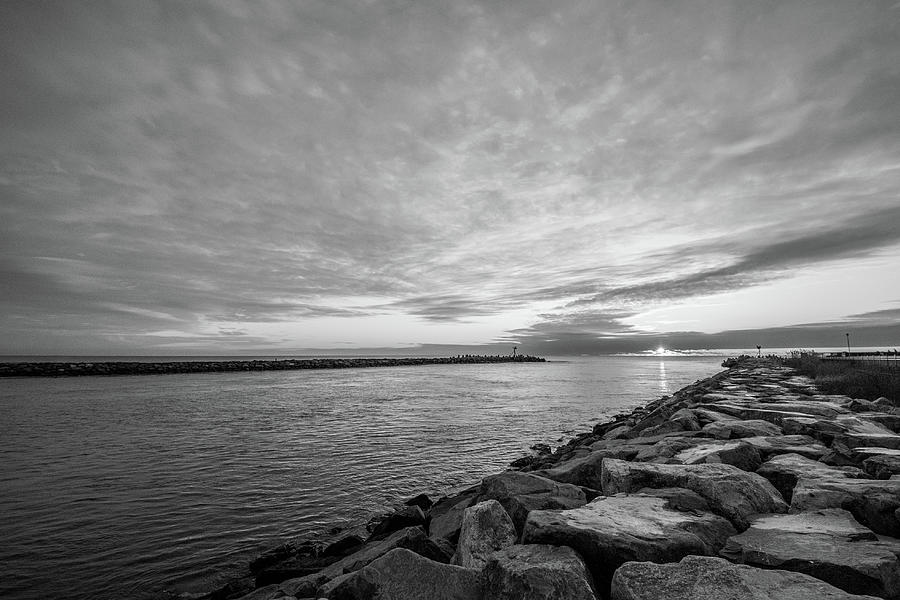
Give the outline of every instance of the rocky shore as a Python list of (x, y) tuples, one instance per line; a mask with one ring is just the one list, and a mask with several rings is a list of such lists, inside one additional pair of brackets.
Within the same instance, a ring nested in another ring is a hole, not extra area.
[(728, 363), (729, 369), (596, 427), (552, 452), (547, 447), (468, 488), (433, 502), (425, 496), (412, 498), (389, 514), (373, 519), (365, 530), (337, 536), (327, 544), (315, 541), (287, 544), (256, 558), (247, 577), (206, 596), (210, 600), (300, 598), (409, 600), (418, 599), (479, 600), (532, 599), (693, 600), (729, 598), (816, 599), (881, 598), (900, 599), (900, 408), (886, 398), (871, 400), (821, 394), (812, 381), (771, 360), (746, 358)]
[(185, 373), (318, 369), (362, 368), (419, 365), (545, 362), (544, 358), (519, 355), (462, 355), (454, 357), (361, 358), (336, 358), (261, 360), (144, 362), (115, 361), (111, 362), (32, 362), (0, 363), (0, 377), (42, 377), (116, 375), (155, 375)]

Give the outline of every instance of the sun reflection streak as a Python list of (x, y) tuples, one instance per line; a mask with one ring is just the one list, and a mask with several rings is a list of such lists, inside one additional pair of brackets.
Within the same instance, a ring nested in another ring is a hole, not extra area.
[(665, 362), (660, 359), (659, 366), (658, 383), (659, 391), (664, 393), (668, 393), (669, 389), (667, 380)]

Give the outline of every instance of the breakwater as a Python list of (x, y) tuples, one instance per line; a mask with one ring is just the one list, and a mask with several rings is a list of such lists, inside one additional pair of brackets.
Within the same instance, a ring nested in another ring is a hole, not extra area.
[(0, 363), (0, 377), (49, 377), (115, 375), (155, 375), (187, 373), (251, 371), (270, 371), (316, 369), (336, 369), (451, 364), (521, 363), (530, 362), (545, 362), (545, 358), (523, 355), (460, 355), (455, 357), (358, 358), (331, 358), (264, 360), (194, 361), (148, 362), (109, 361), (103, 362), (30, 362)]
[(497, 600), (509, 598), (647, 600), (711, 597), (778, 597), (827, 599), (900, 598), (900, 408), (884, 397), (872, 400), (821, 394), (813, 381), (769, 359), (744, 359), (732, 362), (729, 369), (597, 426), (555, 450), (536, 446), (534, 454), (514, 462), (509, 469), (435, 502), (424, 496), (412, 497), (390, 513), (373, 518), (364, 529), (337, 534), (331, 539), (289, 543), (265, 553), (249, 564), (248, 576), (207, 596), (211, 599), (327, 598), (332, 600), (375, 598), (452, 598), (462, 600)]

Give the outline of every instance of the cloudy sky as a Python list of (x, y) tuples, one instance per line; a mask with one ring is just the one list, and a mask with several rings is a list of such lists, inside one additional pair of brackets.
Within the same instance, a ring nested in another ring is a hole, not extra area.
[(543, 354), (634, 351), (657, 347), (840, 346), (849, 331), (855, 344), (900, 346), (900, 4), (895, 0), (649, 0), (533, 0), (69, 1), (2, 0), (0, 18), (0, 354), (219, 354), (373, 349), (427, 350), (519, 348)]

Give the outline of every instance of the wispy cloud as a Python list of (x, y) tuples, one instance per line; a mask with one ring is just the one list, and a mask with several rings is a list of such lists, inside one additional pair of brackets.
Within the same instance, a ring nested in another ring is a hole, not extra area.
[[(396, 344), (442, 343), (454, 323), (485, 343), (522, 339), (569, 340), (574, 348), (603, 348), (610, 340), (648, 335), (628, 320), (663, 304), (760, 287), (847, 260), (862, 265), (899, 256), (900, 130), (898, 13), (889, 2), (844, 3), (692, 2), (427, 2), (116, 2), (82, 3), (11, 1), (0, 5), (0, 222), (0, 323), (5, 351), (151, 351), (173, 342), (192, 350), (353, 346), (357, 332), (391, 330)], [(879, 311), (900, 295), (899, 283), (885, 281), (883, 295), (859, 299), (858, 313)], [(278, 323), (291, 334), (272, 335)]]

